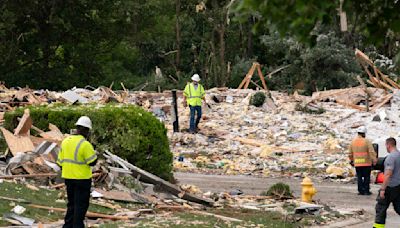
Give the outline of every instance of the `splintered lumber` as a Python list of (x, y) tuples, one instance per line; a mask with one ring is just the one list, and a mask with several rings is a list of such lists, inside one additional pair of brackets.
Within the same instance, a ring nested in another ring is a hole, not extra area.
[(341, 105), (347, 107), (355, 109), (362, 111), (366, 111), (366, 108), (362, 107), (358, 105), (347, 103), (343, 101), (337, 100), (336, 103)]
[[(251, 67), (246, 75), (240, 84), (238, 88), (239, 89), (247, 89), (250, 83), (256, 84), (251, 80), (256, 69), (263, 86), (262, 90), (263, 89), (267, 91), (268, 91), (267, 85), (266, 84), (265, 79), (262, 73), (260, 64), (257, 62), (253, 62), (253, 63)], [(260, 88), (262, 88), (258, 86), (258, 85), (256, 86)]]
[(245, 138), (236, 137), (232, 139), (240, 142), (243, 144), (254, 146), (258, 147), (267, 146), (277, 152), (302, 152), (306, 151), (315, 150), (309, 148), (305, 149), (295, 148), (297, 149), (284, 147), (274, 146), (268, 145), (264, 143), (253, 139), (249, 139)]
[(387, 103), (393, 96), (393, 94), (388, 94), (384, 99), (383, 101), (375, 105), (372, 109), (372, 111), (374, 111), (378, 109)]
[(35, 148), (29, 136), (16, 136), (6, 129), (2, 127), (0, 128), (3, 134), (9, 148), (14, 157), (15, 156), (19, 153), (23, 153), (31, 151), (33, 151)]
[(257, 72), (258, 70), (258, 74), (262, 82), (263, 88), (266, 90), (268, 90), (265, 80), (264, 75), (262, 73), (260, 65), (258, 63)]
[(208, 216), (212, 216), (219, 219), (230, 222), (243, 222), (243, 220), (238, 219), (225, 216), (219, 215), (212, 213), (201, 211), (194, 211), (190, 212), (192, 213), (200, 215)]
[(8, 197), (0, 196), (0, 199), (10, 201), (21, 203), (30, 203), (29, 201), (22, 199), (12, 198)]
[(15, 132), (14, 135), (29, 135), (29, 132), (32, 125), (32, 120), (30, 117), (30, 113), (29, 109), (25, 109), (24, 112), (24, 113), (17, 127), (14, 131)]
[(183, 192), (178, 186), (164, 180), (159, 177), (152, 174), (133, 165), (119, 157), (107, 151), (105, 152), (111, 160), (119, 164), (123, 167), (127, 167), (131, 172), (132, 170), (132, 175), (139, 179), (141, 181), (153, 184), (160, 187), (163, 190), (172, 194), (176, 196), (181, 196), (182, 199), (201, 204), (208, 206), (212, 206), (214, 202), (211, 200), (199, 197), (189, 193)]
[(355, 52), (356, 57), (357, 57), (363, 60), (368, 63), (368, 64), (373, 65), (372, 59), (371, 61), (368, 56), (358, 49), (356, 49)]
[(59, 174), (53, 173), (40, 173), (36, 174), (30, 174), (14, 175), (0, 176), (0, 179), (8, 179), (25, 178), (31, 178), (48, 177), (55, 177)]
[(62, 141), (64, 138), (64, 136), (57, 126), (54, 125), (50, 123), (49, 126), (50, 131), (46, 132), (44, 132), (40, 133), (40, 136), (47, 140), (49, 140)]
[(251, 145), (253, 146), (260, 147), (264, 145), (265, 145), (265, 144), (256, 140), (252, 139), (242, 138), (237, 137), (233, 139), (236, 141), (238, 141), (242, 143), (243, 144)]
[(127, 192), (117, 191), (104, 191), (98, 188), (96, 188), (95, 191), (101, 193), (103, 196), (103, 198), (111, 200), (127, 202), (138, 203), (143, 203), (143, 200), (138, 200), (133, 198), (131, 194)]
[[(117, 216), (104, 214), (92, 212), (88, 211), (86, 214), (86, 217), (91, 218), (100, 218), (114, 220), (129, 220), (129, 217), (127, 216)], [(42, 209), (52, 211), (62, 212), (66, 212), (66, 209), (62, 208), (51, 207), (39, 205), (33, 204), (28, 204), (27, 206), (34, 208)]]

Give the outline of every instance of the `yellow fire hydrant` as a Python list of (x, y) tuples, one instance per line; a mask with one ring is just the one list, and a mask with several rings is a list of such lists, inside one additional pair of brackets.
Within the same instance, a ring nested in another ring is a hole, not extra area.
[(317, 192), (313, 185), (313, 183), (309, 177), (305, 177), (302, 182), (301, 184), (302, 186), (302, 201), (308, 203), (312, 203), (312, 198)]

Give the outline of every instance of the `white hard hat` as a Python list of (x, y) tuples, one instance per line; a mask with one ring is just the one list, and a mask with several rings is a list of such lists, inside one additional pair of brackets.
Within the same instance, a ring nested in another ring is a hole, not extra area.
[(199, 75), (197, 74), (195, 74), (190, 78), (194, 81), (199, 82), (201, 80)]
[(76, 126), (80, 126), (85, 127), (91, 129), (92, 129), (92, 123), (89, 117), (85, 116), (81, 116), (75, 124)]
[(365, 126), (362, 126), (358, 128), (357, 131), (359, 133), (366, 134), (367, 132), (367, 130)]

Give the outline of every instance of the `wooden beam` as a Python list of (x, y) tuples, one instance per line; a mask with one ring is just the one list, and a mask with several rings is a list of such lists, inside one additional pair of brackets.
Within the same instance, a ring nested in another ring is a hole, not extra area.
[[(117, 216), (104, 214), (92, 212), (88, 211), (86, 214), (86, 217), (91, 218), (100, 218), (114, 220), (129, 220), (129, 217), (127, 216)], [(62, 212), (66, 212), (66, 209), (62, 208), (50, 207), (41, 205), (33, 204), (28, 204), (27, 206), (34, 208), (42, 209), (52, 211)]]
[(219, 219), (229, 222), (243, 222), (243, 220), (238, 219), (225, 216), (219, 215), (212, 213), (201, 211), (193, 211), (190, 213), (192, 213), (205, 216), (212, 216)]
[(264, 90), (268, 91), (268, 90), (265, 80), (264, 75), (262, 73), (260, 64), (257, 64), (257, 68), (258, 74), (261, 80)]
[(256, 65), (256, 63), (253, 63), (251, 68), (249, 70), (245, 77), (239, 86), (238, 89), (243, 89), (241, 88), (247, 89), (251, 79), (254, 73)]
[(377, 104), (373, 107), (372, 107), (371, 111), (374, 111), (378, 109), (387, 103), (393, 96), (393, 94), (390, 94), (386, 95), (386, 96), (383, 101)]
[(18, 125), (14, 131), (14, 134), (15, 136), (20, 135), (29, 135), (31, 126), (32, 126), (32, 120), (30, 117), (30, 113), (29, 109), (25, 109), (22, 117), (20, 120)]
[(170, 193), (183, 199), (208, 206), (211, 206), (215, 203), (211, 200), (199, 197), (189, 193), (183, 192), (183, 195), (181, 189), (177, 186), (171, 183), (164, 180), (159, 177), (152, 174), (133, 165), (119, 157), (107, 151), (106, 150), (105, 154), (108, 158), (124, 167), (128, 168), (132, 173), (132, 175), (142, 181), (158, 186), (165, 191)]
[(0, 176), (0, 179), (8, 179), (25, 178), (31, 178), (48, 177), (55, 177), (58, 175), (55, 173), (40, 173), (38, 174), (30, 174), (18, 175), (14, 175)]
[(362, 111), (366, 111), (366, 109), (358, 105), (347, 103), (343, 101), (337, 100), (336, 99), (336, 103), (341, 105), (347, 107), (355, 109)]

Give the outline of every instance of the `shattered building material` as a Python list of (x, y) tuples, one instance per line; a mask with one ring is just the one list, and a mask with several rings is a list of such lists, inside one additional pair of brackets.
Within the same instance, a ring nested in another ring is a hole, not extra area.
[(137, 167), (129, 163), (115, 155), (107, 151), (105, 153), (107, 154), (109, 159), (118, 164), (122, 164), (122, 167), (126, 168), (132, 172), (135, 177), (139, 178), (139, 180), (159, 186), (161, 189), (181, 198), (190, 201), (210, 206), (214, 205), (212, 201), (204, 198), (198, 197), (189, 193), (183, 193), (181, 196), (182, 191), (179, 187), (168, 182), (156, 176)]

